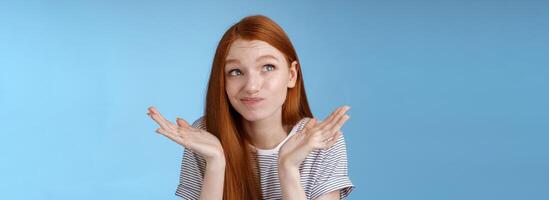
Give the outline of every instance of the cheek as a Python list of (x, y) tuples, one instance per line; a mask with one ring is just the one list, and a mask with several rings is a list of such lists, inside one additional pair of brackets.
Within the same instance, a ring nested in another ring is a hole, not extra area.
[(228, 97), (232, 99), (232, 98), (238, 94), (239, 86), (237, 82), (235, 81), (226, 81), (225, 84), (225, 89), (228, 96)]
[(272, 77), (267, 83), (269, 83), (269, 89), (276, 98), (278, 101), (284, 101), (286, 97), (287, 89), (287, 78), (281, 75), (281, 76)]

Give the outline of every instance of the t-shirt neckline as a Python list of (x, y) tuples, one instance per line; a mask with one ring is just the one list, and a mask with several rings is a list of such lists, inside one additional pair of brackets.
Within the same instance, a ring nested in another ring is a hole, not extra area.
[(290, 132), (284, 139), (283, 141), (278, 144), (275, 148), (269, 149), (264, 149), (258, 148), (250, 144), (250, 145), (255, 151), (258, 155), (268, 155), (277, 154), (282, 145), (292, 136), (296, 133), (300, 125), (304, 119), (302, 119), (297, 123), (295, 124)]

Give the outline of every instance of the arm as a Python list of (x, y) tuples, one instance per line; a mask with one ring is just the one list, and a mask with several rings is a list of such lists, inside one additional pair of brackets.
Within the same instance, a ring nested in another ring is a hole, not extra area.
[[(344, 113), (351, 107), (343, 106), (334, 111), (328, 118), (321, 123), (317, 123), (315, 118), (310, 119), (304, 128), (303, 128), (296, 134), (292, 136), (284, 143), (279, 152), (278, 164), (279, 176), (283, 199), (300, 199), (298, 200), (308, 199), (301, 184), (299, 169), (300, 165), (311, 152), (316, 149), (329, 149), (337, 142), (342, 133), (341, 133), (340, 129), (344, 122), (348, 120), (349, 116)], [(334, 198), (334, 191), (317, 191), (319, 190), (313, 192), (311, 198), (329, 199), (339, 199), (339, 194)]]
[[(149, 107), (149, 111), (148, 115), (162, 127), (156, 130), (156, 132), (164, 135), (187, 149), (191, 149), (206, 160), (206, 167), (203, 178), (198, 176), (198, 171), (197, 161), (190, 158), (191, 154), (186, 152), (184, 156), (183, 163), (187, 162), (188, 166), (194, 169), (191, 174), (186, 174), (181, 176), (181, 184), (175, 194), (186, 199), (196, 199), (199, 191), (197, 181), (202, 179), (202, 184), (200, 187), (200, 199), (205, 199), (212, 200), (223, 199), (223, 189), (225, 170), (225, 159), (222, 146), (218, 138), (206, 130), (203, 116), (190, 125), (184, 120), (180, 118), (177, 119), (177, 126), (166, 119), (153, 107)], [(183, 183), (188, 187), (184, 189)]]
[[(287, 167), (279, 167), (279, 176), (281, 187), (283, 198), (285, 200), (300, 200), (307, 199), (304, 191), (301, 185), (300, 178), (299, 170), (297, 168)], [(316, 200), (340, 200), (339, 190), (336, 190), (316, 198)]]
[(307, 199), (303, 188), (300, 181), (300, 176), (298, 168), (292, 167), (284, 167), (280, 165), (279, 166), (279, 176), (282, 194), (283, 199), (286, 200), (302, 200)]
[(223, 199), (223, 188), (225, 173), (225, 161), (224, 156), (222, 159), (218, 159), (210, 162), (207, 162), (206, 167), (205, 175), (204, 176), (203, 183), (200, 195), (200, 199), (203, 200)]

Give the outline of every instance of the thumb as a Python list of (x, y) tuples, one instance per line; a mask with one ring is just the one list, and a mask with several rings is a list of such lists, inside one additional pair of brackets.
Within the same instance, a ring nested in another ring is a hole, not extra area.
[(317, 122), (316, 118), (313, 118), (309, 120), (304, 129), (309, 130), (315, 126)]
[(182, 127), (186, 127), (190, 126), (186, 121), (181, 118), (179, 118), (178, 116), (176, 121), (178, 125)]

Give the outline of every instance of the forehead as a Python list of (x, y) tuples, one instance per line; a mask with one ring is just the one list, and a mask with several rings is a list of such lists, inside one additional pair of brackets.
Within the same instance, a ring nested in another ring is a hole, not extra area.
[(260, 40), (249, 40), (237, 39), (230, 46), (226, 60), (232, 59), (243, 60), (256, 60), (254, 59), (263, 55), (272, 55), (276, 57), (283, 61), (284, 56), (279, 50), (272, 46), (268, 43)]

